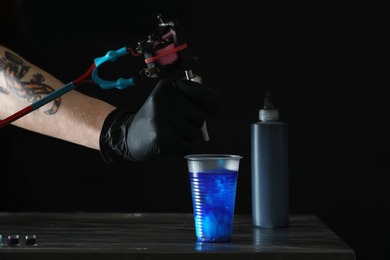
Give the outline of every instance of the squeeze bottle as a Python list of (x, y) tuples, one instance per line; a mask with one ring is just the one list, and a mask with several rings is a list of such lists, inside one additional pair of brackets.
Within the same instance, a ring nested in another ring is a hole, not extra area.
[(264, 108), (259, 111), (259, 116), (260, 122), (251, 124), (251, 162), (252, 170), (251, 174), (252, 194), (252, 205), (253, 225), (262, 228), (278, 228), (287, 227), (289, 222), (289, 195), (288, 172), (288, 157), (287, 134), (287, 124), (279, 122), (279, 112), (272, 103), (270, 91), (267, 91), (264, 104)]

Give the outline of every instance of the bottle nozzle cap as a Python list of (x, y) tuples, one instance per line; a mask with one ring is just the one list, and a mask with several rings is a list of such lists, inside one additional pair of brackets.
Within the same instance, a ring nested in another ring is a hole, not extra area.
[(259, 112), (259, 119), (262, 121), (278, 121), (279, 119), (279, 111), (276, 109), (261, 109)]
[(259, 111), (259, 119), (262, 121), (278, 121), (279, 119), (279, 113), (278, 109), (275, 109), (271, 99), (271, 92), (267, 90), (266, 95), (264, 102), (264, 108)]

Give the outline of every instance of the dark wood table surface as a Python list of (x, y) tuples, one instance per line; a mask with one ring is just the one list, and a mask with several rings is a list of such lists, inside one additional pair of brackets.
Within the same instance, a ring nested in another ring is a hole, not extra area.
[[(252, 220), (250, 215), (236, 215), (234, 219), (233, 233), (231, 243), (221, 244), (201, 244), (196, 242), (193, 214), (126, 213), (0, 213), (0, 233), (2, 240), (0, 247), (0, 260), (7, 259), (74, 259), (181, 259), (189, 260), (194, 259), (225, 259), (330, 259), (334, 260), (343, 259), (355, 259), (354, 252), (334, 233), (328, 228), (316, 217), (312, 215), (291, 215), (290, 220), (290, 227), (282, 229), (261, 229), (252, 226)], [(8, 235), (20, 235), (19, 246), (8, 246), (7, 241)], [(25, 235), (37, 235), (37, 246), (25, 246)]]

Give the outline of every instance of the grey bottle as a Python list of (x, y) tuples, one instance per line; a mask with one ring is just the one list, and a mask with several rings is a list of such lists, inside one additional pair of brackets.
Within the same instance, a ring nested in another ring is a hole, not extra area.
[(288, 172), (288, 155), (287, 132), (287, 124), (279, 122), (279, 111), (273, 105), (271, 99), (271, 93), (268, 91), (265, 98), (264, 108), (259, 111), (259, 117), (260, 121), (251, 125), (251, 150), (252, 172), (252, 205), (253, 225), (258, 227), (267, 228), (278, 228), (287, 227), (289, 223), (289, 195)]

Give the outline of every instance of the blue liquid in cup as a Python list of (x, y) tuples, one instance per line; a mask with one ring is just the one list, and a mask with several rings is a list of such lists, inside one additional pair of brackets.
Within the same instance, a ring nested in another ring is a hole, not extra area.
[(230, 242), (231, 238), (234, 212), (237, 178), (239, 172), (223, 169), (216, 169), (216, 170), (204, 172), (189, 172), (191, 184), (192, 195), (196, 233), (199, 242), (212, 243)]

